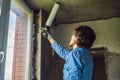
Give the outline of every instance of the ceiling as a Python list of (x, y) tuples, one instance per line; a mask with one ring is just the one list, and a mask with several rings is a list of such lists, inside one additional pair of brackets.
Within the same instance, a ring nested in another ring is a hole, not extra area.
[(58, 24), (65, 23), (69, 23), (78, 22), (85, 21), (94, 20), (105, 19), (115, 17), (120, 17), (120, 0), (26, 0), (28, 1), (24, 0), (33, 8), (31, 9), (42, 9), (44, 10), (49, 14), (55, 2), (59, 2), (60, 4), (60, 9), (59, 9), (57, 14), (55, 18), (55, 22)]

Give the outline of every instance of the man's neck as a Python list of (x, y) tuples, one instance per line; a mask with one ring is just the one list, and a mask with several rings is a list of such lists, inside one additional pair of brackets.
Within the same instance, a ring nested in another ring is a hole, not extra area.
[(75, 44), (73, 45), (73, 49), (77, 48), (78, 46), (79, 45)]

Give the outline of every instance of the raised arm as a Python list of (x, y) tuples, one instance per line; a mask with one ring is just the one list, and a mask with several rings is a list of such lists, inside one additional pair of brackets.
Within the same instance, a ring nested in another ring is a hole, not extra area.
[(55, 51), (61, 58), (65, 59), (68, 54), (70, 51), (65, 49), (65, 48), (54, 40), (51, 36), (48, 31), (45, 31), (43, 34), (44, 37), (48, 39), (51, 44), (52, 47)]

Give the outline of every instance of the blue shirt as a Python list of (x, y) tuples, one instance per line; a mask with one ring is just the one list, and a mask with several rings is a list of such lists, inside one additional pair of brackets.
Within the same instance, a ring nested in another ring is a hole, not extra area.
[(93, 60), (91, 55), (88, 49), (84, 48), (82, 48), (78, 47), (70, 51), (71, 50), (66, 50), (65, 48), (55, 41), (51, 46), (52, 46), (52, 47), (60, 57), (64, 59), (65, 61), (63, 72), (63, 76), (64, 74), (63, 79), (66, 80), (92, 80), (93, 63)]

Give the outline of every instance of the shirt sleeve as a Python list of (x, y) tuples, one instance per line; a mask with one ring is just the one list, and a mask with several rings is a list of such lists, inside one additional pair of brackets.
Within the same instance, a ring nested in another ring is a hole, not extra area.
[(65, 49), (65, 48), (55, 41), (51, 46), (55, 51), (61, 58), (65, 59), (67, 55), (68, 55), (70, 51)]

